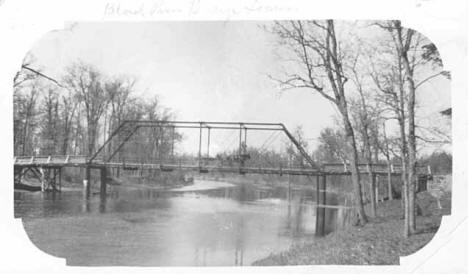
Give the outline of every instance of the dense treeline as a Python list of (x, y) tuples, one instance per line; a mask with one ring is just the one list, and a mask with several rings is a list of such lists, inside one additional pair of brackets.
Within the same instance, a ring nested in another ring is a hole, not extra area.
[[(35, 65), (30, 62), (26, 61), (22, 69), (15, 78), (14, 87), (14, 152), (16, 156), (27, 155), (92, 155), (97, 149), (124, 120), (152, 119), (157, 120), (168, 120), (173, 116), (170, 110), (160, 105), (157, 97), (147, 98), (136, 95), (135, 80), (126, 76), (113, 77), (105, 75), (92, 65), (80, 62), (70, 65), (60, 79), (56, 80), (44, 77), (39, 71), (33, 72), (29, 68)], [(125, 155), (118, 154), (119, 159), (140, 157), (144, 153), (147, 157), (161, 153), (168, 154), (169, 147), (173, 146), (171, 136), (165, 136), (159, 131), (153, 129), (143, 134), (137, 132), (133, 138), (140, 141), (132, 144), (125, 151)], [(174, 140), (180, 140), (181, 136), (176, 134)]]

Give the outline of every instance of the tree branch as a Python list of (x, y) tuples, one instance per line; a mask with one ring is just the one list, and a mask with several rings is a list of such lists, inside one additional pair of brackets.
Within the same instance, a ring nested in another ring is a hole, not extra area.
[(23, 68), (32, 72), (44, 78), (48, 79), (48, 80), (53, 82), (60, 87), (64, 88), (65, 87), (56, 80), (40, 72), (25, 65), (22, 65), (22, 69)]

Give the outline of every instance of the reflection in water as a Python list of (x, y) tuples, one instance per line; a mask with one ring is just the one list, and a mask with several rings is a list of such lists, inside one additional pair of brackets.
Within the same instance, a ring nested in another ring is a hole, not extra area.
[[(88, 197), (80, 191), (71, 191), (59, 193), (35, 193), (15, 192), (15, 217), (23, 218), (24, 226), (32, 241), (45, 252), (58, 256), (67, 258), (67, 263), (73, 265), (150, 265), (154, 266), (177, 265), (201, 266), (210, 265), (247, 265), (276, 251), (287, 249), (291, 244), (313, 240), (315, 228), (315, 192), (309, 188), (280, 187), (268, 188), (254, 186), (248, 183), (214, 189), (204, 189), (210, 183), (198, 182), (199, 190), (188, 192), (177, 192), (113, 186), (109, 187), (107, 196), (93, 195)], [(344, 214), (334, 209), (327, 209), (327, 231), (334, 230), (339, 223), (335, 220)], [(329, 195), (327, 202), (336, 205), (342, 203), (336, 195)]]

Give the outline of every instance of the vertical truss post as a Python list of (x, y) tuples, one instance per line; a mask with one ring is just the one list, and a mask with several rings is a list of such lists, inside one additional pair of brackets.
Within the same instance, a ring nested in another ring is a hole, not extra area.
[(242, 169), (244, 166), (244, 155), (242, 153), (242, 131), (243, 125), (241, 122), (239, 125), (239, 150), (238, 154), (239, 162), (239, 172), (242, 173), (243, 173)]
[(163, 127), (159, 127), (160, 133), (160, 140), (158, 150), (159, 165), (160, 163), (160, 166), (163, 161), (162, 160), (162, 152), (164, 137), (164, 132)]
[(171, 155), (173, 162), (174, 160), (174, 150), (175, 134), (175, 126), (172, 127), (171, 146)]
[(238, 152), (239, 160), (241, 159), (241, 155), (242, 143), (242, 124), (243, 123), (239, 124), (239, 150)]
[(247, 128), (244, 128), (244, 142), (246, 148), (247, 146)]
[(207, 158), (209, 158), (210, 150), (210, 132), (211, 128), (209, 126), (208, 129), (208, 133), (207, 148)]
[(200, 169), (202, 165), (201, 160), (201, 156), (202, 140), (202, 122), (200, 122), (199, 125), (199, 144), (198, 159), (198, 163)]

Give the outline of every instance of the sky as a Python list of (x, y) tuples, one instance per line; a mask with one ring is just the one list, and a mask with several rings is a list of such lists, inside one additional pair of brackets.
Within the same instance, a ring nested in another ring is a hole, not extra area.
[[(243, 21), (221, 22), (206, 22), (152, 22), (142, 23), (92, 22), (72, 24), (64, 30), (58, 30), (47, 33), (35, 45), (30, 51), (36, 58), (35, 66), (39, 67), (44, 73), (56, 79), (60, 79), (65, 67), (78, 60), (92, 64), (108, 75), (129, 75), (137, 79), (136, 91), (144, 96), (157, 95), (163, 105), (171, 109), (176, 115), (176, 120), (201, 121), (283, 122), (290, 130), (302, 125), (306, 139), (313, 148), (316, 143), (316, 139), (323, 128), (334, 124), (333, 117), (336, 113), (335, 108), (321, 96), (310, 90), (295, 90), (281, 91), (275, 82), (270, 79), (267, 75), (279, 75), (282, 64), (277, 55), (275, 38), (261, 27), (267, 22)], [(450, 95), (447, 83), (437, 80), (421, 88), (421, 115), (428, 119), (450, 105)]]

